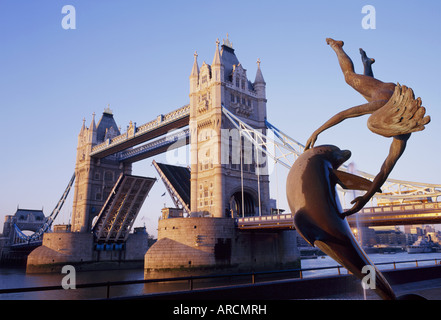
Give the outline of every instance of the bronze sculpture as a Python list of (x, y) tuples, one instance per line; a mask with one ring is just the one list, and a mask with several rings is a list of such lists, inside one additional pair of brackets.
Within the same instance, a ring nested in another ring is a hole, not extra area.
[(368, 190), (371, 186), (372, 182), (358, 176), (338, 171), (338, 167), (351, 157), (351, 152), (331, 145), (314, 147), (302, 154), (293, 165), (288, 175), (286, 189), (289, 207), (294, 215), (294, 224), (298, 233), (311, 245), (316, 246), (355, 275), (361, 279), (366, 275), (362, 273), (363, 266), (370, 265), (375, 269), (375, 291), (384, 299), (395, 299), (395, 295), (391, 287), (381, 273), (369, 259), (354, 237), (347, 221), (341, 214), (341, 207), (335, 187), (337, 183), (346, 188)]
[[(393, 83), (386, 83), (374, 78), (371, 66), (376, 60), (367, 57), (364, 51), (360, 49), (362, 60), (365, 70), (363, 75), (355, 73), (352, 61), (343, 50), (343, 42), (328, 38), (326, 40), (336, 53), (346, 82), (367, 99), (368, 103), (353, 107), (336, 114), (315, 131), (307, 141), (305, 151), (296, 161), (290, 170), (287, 180), (286, 189), (289, 207), (294, 215), (294, 225), (302, 237), (312, 245), (319, 247), (322, 251), (338, 262), (359, 278), (363, 278), (362, 268), (367, 265), (371, 265), (375, 272), (377, 294), (384, 299), (396, 299), (395, 294), (387, 281), (370, 260), (353, 236), (345, 217), (359, 211), (382, 186), (405, 149), (407, 141), (412, 132), (423, 130), (425, 125), (430, 122), (430, 117), (425, 115), (425, 111), (420, 98), (415, 99), (412, 89)], [(361, 116), (371, 114), (368, 120), (368, 128), (373, 132), (380, 135), (393, 138), (389, 153), (379, 172), (372, 182), (357, 176), (336, 170), (351, 156), (350, 151), (343, 151), (332, 145), (314, 147), (318, 134), (348, 118)], [(337, 183), (346, 189), (365, 190), (365, 194), (352, 200), (353, 207), (343, 213), (335, 188)]]
[(371, 65), (375, 60), (367, 58), (366, 53), (360, 49), (365, 71), (363, 75), (355, 73), (352, 61), (343, 50), (344, 41), (336, 41), (327, 37), (327, 42), (336, 53), (346, 82), (364, 97), (368, 103), (353, 107), (336, 114), (315, 131), (307, 141), (305, 150), (313, 147), (318, 135), (325, 130), (348, 118), (371, 114), (368, 120), (368, 128), (373, 132), (383, 136), (393, 138), (389, 153), (371, 187), (363, 196), (358, 197), (353, 200), (354, 206), (343, 214), (348, 215), (354, 214), (364, 207), (364, 206), (387, 179), (394, 166), (404, 151), (408, 140), (412, 132), (423, 130), (425, 125), (430, 122), (430, 116), (425, 116), (425, 109), (420, 98), (415, 99), (412, 89), (393, 83), (386, 83), (374, 78)]

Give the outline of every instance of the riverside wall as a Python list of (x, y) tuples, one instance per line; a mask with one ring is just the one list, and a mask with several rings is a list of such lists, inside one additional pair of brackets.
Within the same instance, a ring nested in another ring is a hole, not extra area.
[(53, 232), (44, 234), (42, 246), (35, 249), (30, 253), (27, 259), (26, 270), (27, 273), (41, 273), (60, 272), (64, 265), (74, 265), (78, 271), (142, 267), (144, 256), (148, 248), (147, 238), (148, 234), (130, 234), (124, 246), (120, 249), (97, 250), (94, 242), (93, 233), (67, 232)]
[(241, 231), (236, 228), (234, 219), (228, 218), (194, 217), (192, 218), (173, 218), (160, 220), (158, 224), (158, 240), (147, 252), (145, 256), (144, 271), (145, 278), (160, 278), (170, 276), (178, 276), (195, 275), (224, 272), (279, 269), (288, 268), (296, 268), (300, 266), (300, 257), (296, 244), (296, 232), (292, 230), (253, 230)]

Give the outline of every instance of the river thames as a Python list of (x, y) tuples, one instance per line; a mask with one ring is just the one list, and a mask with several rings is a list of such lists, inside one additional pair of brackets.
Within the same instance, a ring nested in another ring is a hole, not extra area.
[[(26, 274), (25, 268), (0, 268), (0, 289), (45, 286), (58, 286), (62, 284), (62, 280), (67, 274)], [(63, 290), (19, 293), (0, 294), (0, 300), (16, 300), (25, 299), (36, 300), (55, 299), (59, 300), (98, 299), (106, 297), (106, 287), (100, 287), (96, 288), (87, 288)], [(381, 270), (393, 269), (393, 262), (408, 261), (413, 261), (408, 263), (396, 263), (396, 268), (406, 268), (417, 266), (415, 260), (418, 260), (418, 266), (434, 265), (436, 261), (423, 261), (421, 260), (436, 259), (438, 264), (441, 262), (441, 253), (433, 253), (409, 254), (405, 252), (393, 254), (370, 254), (369, 256), (374, 263), (381, 264), (377, 267)], [(130, 270), (92, 271), (76, 273), (76, 284), (105, 282), (112, 281), (143, 280), (143, 269), (132, 269)], [(157, 292), (171, 291), (188, 289), (188, 281), (178, 281), (180, 282), (166, 283), (139, 284), (111, 287), (110, 297), (127, 296), (131, 296)], [(339, 266), (334, 260), (327, 256), (323, 256), (316, 259), (306, 259), (301, 262), (302, 269)], [(327, 270), (303, 271), (303, 277), (313, 277), (338, 274), (338, 269), (325, 269)], [(237, 282), (231, 282), (226, 283), (224, 279), (222, 282), (214, 283), (211, 281), (206, 281), (199, 283), (195, 283), (194, 288), (207, 287), (215, 285), (236, 284)], [(341, 268), (341, 273), (346, 275), (347, 271), (343, 268)], [(381, 263), (391, 262), (391, 264), (382, 265)]]

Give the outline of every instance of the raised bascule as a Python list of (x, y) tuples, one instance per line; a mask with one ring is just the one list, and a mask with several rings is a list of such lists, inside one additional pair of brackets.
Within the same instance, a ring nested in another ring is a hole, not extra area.
[[(78, 138), (76, 165), (71, 185), (75, 177), (71, 227), (44, 233), (42, 245), (28, 255), (27, 272), (58, 271), (65, 264), (75, 265), (82, 269), (144, 265), (146, 278), (193, 273), (286, 268), (299, 267), (299, 253), (295, 243), (296, 235), (290, 214), (281, 214), (270, 196), (268, 167), (272, 162), (289, 168), (305, 147), (288, 136), (267, 121), (266, 87), (259, 61), (254, 81), (248, 80), (247, 71), (240, 62), (228, 37), (221, 46), (218, 40), (211, 65), (204, 62), (199, 68), (196, 52), (190, 76), (190, 103), (140, 126), (131, 122), (124, 133), (120, 131), (109, 108), (105, 109), (97, 125), (94, 114), (89, 128), (83, 123)], [(132, 175), (132, 163), (185, 145), (190, 145), (191, 162), (189, 167), (180, 167), (152, 161), (174, 203), (176, 208), (164, 208), (158, 224), (158, 241), (149, 249), (147, 245), (147, 235), (141, 227), (130, 233), (137, 216), (156, 179)], [(403, 200), (411, 200), (426, 217), (424, 221), (441, 222), (441, 207), (437, 200), (441, 193), (441, 185), (432, 185), (392, 180), (388, 180), (385, 193), (376, 195), (378, 205), (384, 198), (397, 207), (404, 205)], [(415, 212), (406, 208), (388, 211), (380, 207), (387, 222), (401, 220), (407, 213), (410, 223)], [(377, 215), (376, 207), (371, 213), (367, 212), (363, 225), (369, 225), (369, 218)], [(25, 241), (32, 241), (23, 234)], [(402, 216), (393, 218), (398, 212)], [(366, 178), (373, 177), (363, 173)]]

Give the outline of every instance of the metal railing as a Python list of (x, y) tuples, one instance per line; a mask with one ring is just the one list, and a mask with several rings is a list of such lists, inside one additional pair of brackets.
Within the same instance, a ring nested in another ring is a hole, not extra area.
[(388, 206), (368, 207), (362, 209), (360, 213), (369, 213), (373, 214), (380, 213), (386, 213), (407, 212), (419, 212), (430, 211), (430, 212), (434, 211), (436, 212), (441, 210), (441, 202), (431, 202), (429, 203), (407, 204), (405, 204)]
[[(194, 283), (196, 280), (230, 278), (248, 277), (250, 279), (245, 283), (250, 284), (256, 284), (256, 277), (267, 275), (278, 275), (290, 273), (295, 273), (299, 276), (291, 279), (304, 279), (304, 272), (313, 271), (317, 271), (333, 269), (337, 269), (338, 275), (349, 274), (347, 273), (342, 273), (341, 270), (344, 266), (339, 265), (333, 266), (308, 268), (304, 268), (267, 271), (260, 271), (244, 273), (238, 273), (211, 275), (199, 276), (174, 277), (170, 278), (150, 279), (135, 280), (113, 281), (93, 283), (76, 284), (75, 289), (86, 288), (106, 287), (106, 299), (110, 299), (110, 292), (112, 287), (127, 285), (143, 284), (163, 282), (169, 282), (188, 281), (188, 290), (194, 290)], [(55, 286), (44, 286), (34, 287), (16, 288), (0, 289), (0, 299), (2, 294), (34, 292), (60, 290), (64, 290), (63, 285), (57, 285)], [(387, 270), (396, 270), (398, 264), (411, 263), (415, 263), (415, 267), (421, 267), (421, 262), (425, 262), (434, 261), (434, 265), (441, 264), (441, 259), (432, 259), (411, 260), (401, 261), (393, 261), (389, 262), (375, 263), (376, 266), (383, 265), (393, 265), (393, 268)], [(271, 281), (267, 279), (259, 282)], [(211, 286), (205, 288), (215, 287), (217, 286)], [(314, 276), (319, 277), (320, 275)], [(310, 278), (315, 278), (311, 276)]]
[(288, 213), (290, 214), (267, 215), (246, 217), (240, 218), (236, 218), (236, 223), (237, 227), (242, 229), (263, 228), (270, 228), (279, 227), (294, 228), (293, 219), (295, 215)]
[[(441, 222), (441, 202), (433, 203), (411, 204), (377, 207), (368, 207), (361, 210), (358, 216), (360, 223), (379, 226), (388, 225), (418, 224), (425, 223), (434, 223)], [(294, 228), (293, 219), (295, 214), (289, 213), (274, 215), (267, 215), (236, 218), (236, 224), (238, 228), (243, 229), (268, 228)], [(347, 219), (350, 225), (355, 224), (355, 216), (349, 216)]]

